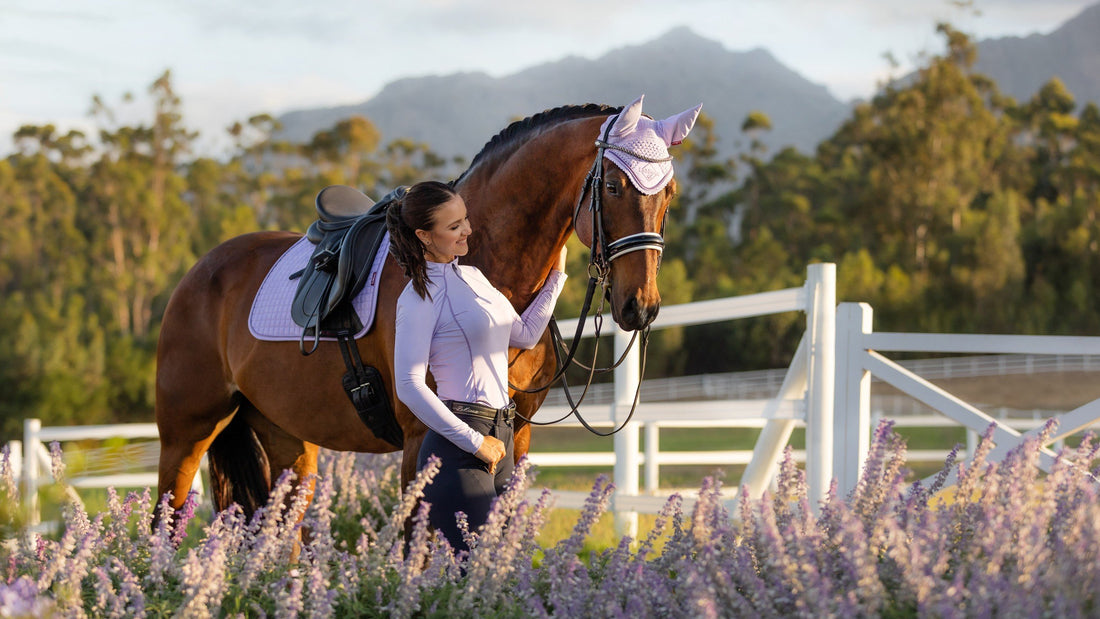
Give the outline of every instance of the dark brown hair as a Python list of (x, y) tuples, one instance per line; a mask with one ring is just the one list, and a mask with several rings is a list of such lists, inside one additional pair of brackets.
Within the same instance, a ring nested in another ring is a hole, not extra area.
[(421, 298), (430, 298), (427, 288), (427, 271), (423, 245), (415, 233), (416, 229), (433, 230), (435, 213), (440, 207), (458, 194), (450, 185), (437, 181), (425, 181), (411, 186), (401, 199), (397, 200), (388, 210), (386, 222), (390, 235), (390, 251), (404, 271), (405, 275), (411, 279), (414, 289)]

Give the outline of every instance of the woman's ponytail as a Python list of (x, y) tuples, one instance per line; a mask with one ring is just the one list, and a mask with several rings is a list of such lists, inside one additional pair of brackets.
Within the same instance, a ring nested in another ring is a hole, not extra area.
[(427, 288), (427, 280), (426, 263), (423, 246), (415, 234), (415, 230), (405, 222), (404, 213), (404, 195), (389, 207), (386, 217), (386, 222), (390, 237), (390, 252), (403, 269), (405, 276), (411, 279), (415, 292), (422, 298), (430, 298)]
[(404, 270), (405, 275), (411, 279), (415, 292), (422, 298), (431, 298), (427, 288), (428, 282), (426, 262), (423, 245), (416, 234), (416, 229), (431, 230), (434, 226), (434, 216), (437, 209), (458, 194), (450, 185), (436, 181), (425, 181), (412, 186), (388, 208), (386, 219), (387, 227), (390, 234), (390, 251), (398, 263)]

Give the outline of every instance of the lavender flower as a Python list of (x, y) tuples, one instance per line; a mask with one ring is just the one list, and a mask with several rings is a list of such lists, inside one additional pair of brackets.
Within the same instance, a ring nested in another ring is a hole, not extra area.
[(12, 582), (8, 583), (0, 583), (0, 617), (26, 618), (52, 616), (54, 607), (53, 601), (44, 596), (40, 595), (39, 590), (34, 581), (26, 576), (22, 576)]
[(5, 500), (10, 504), (18, 508), (19, 494), (11, 460), (10, 447), (5, 444), (0, 447), (0, 490), (6, 495)]
[[(550, 549), (535, 542), (553, 499), (549, 492), (528, 500), (529, 467), (522, 461), (483, 529), (467, 532), (471, 551), (456, 557), (444, 539), (431, 536), (421, 492), (439, 467), (435, 461), (401, 494), (394, 458), (324, 454), (317, 479), (282, 476), (269, 501), (249, 523), (236, 505), (217, 515), (196, 539), (184, 540), (168, 526), (173, 515), (166, 496), (154, 506), (162, 516), (152, 531), (150, 491), (121, 498), (108, 490), (106, 511), (90, 517), (75, 499), (69, 501), (59, 538), (1, 544), (0, 616), (135, 616), (179, 613), (186, 616), (437, 616), (441, 615), (662, 617), (667, 616), (1089, 616), (1100, 603), (1100, 487), (1093, 469), (1100, 447), (1092, 436), (1058, 454), (1045, 478), (1036, 471), (1040, 450), (1053, 427), (1010, 451), (1002, 462), (993, 462), (989, 430), (972, 462), (957, 464), (951, 457), (931, 487), (905, 485), (904, 444), (885, 426), (879, 426), (860, 484), (850, 497), (838, 497), (834, 483), (817, 510), (811, 508), (802, 473), (788, 456), (781, 468), (775, 493), (753, 501), (742, 487), (736, 519), (731, 516), (718, 479), (705, 479), (691, 514), (684, 516), (681, 497), (671, 497), (642, 541), (623, 538), (606, 549), (579, 556), (596, 522), (608, 506), (612, 485), (598, 479), (570, 536)], [(949, 500), (934, 495), (953, 478), (959, 482)], [(415, 511), (413, 535), (406, 548), (403, 525)], [(195, 497), (177, 519), (191, 520)]]

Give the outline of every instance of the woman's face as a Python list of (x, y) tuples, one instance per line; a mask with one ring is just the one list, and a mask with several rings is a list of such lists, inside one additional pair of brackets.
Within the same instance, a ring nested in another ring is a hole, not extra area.
[(471, 232), (466, 206), (461, 196), (455, 195), (435, 211), (433, 218), (433, 226), (431, 230), (416, 229), (416, 234), (425, 247), (426, 258), (431, 261), (444, 263), (453, 261), (456, 256), (465, 256), (469, 251), (467, 240)]

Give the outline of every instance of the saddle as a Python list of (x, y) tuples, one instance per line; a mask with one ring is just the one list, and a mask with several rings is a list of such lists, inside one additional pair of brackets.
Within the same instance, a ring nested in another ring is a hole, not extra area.
[[(377, 203), (356, 189), (341, 185), (332, 185), (321, 190), (314, 201), (319, 218), (307, 228), (306, 238), (316, 246), (305, 268), (291, 277), (299, 280), (291, 305), (292, 320), (304, 330), (299, 346), (304, 355), (311, 354), (317, 347), (321, 334), (330, 335), (345, 329), (353, 333), (363, 328), (350, 302), (364, 287), (378, 249), (386, 232), (385, 218), (389, 205), (404, 194), (405, 186), (394, 190)], [(313, 347), (306, 351), (305, 340), (312, 334)]]
[[(381, 373), (375, 368), (364, 364), (352, 335), (363, 328), (351, 302), (364, 286), (386, 231), (386, 212), (394, 200), (403, 196), (407, 188), (400, 186), (377, 203), (357, 190), (347, 186), (333, 185), (320, 190), (315, 201), (318, 218), (307, 230), (306, 237), (316, 246), (305, 268), (290, 278), (300, 277), (291, 305), (292, 319), (304, 329), (299, 344), (303, 356), (316, 352), (322, 334), (336, 337), (347, 371), (342, 380), (342, 385), (362, 421), (375, 435), (401, 449), (403, 445), (403, 431), (397, 422), (385, 390)], [(306, 351), (305, 340), (311, 332), (314, 340), (312, 349)]]

